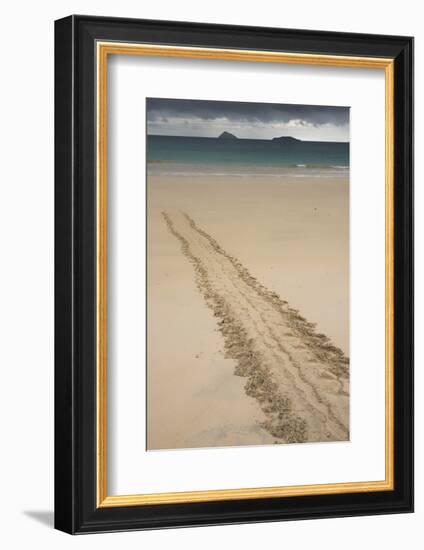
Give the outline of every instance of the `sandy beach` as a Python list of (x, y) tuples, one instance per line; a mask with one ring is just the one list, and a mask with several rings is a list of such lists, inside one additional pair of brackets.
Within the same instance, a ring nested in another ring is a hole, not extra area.
[(148, 176), (148, 449), (156, 449), (334, 440), (348, 440), (348, 283), (348, 177), (309, 178), (193, 176), (181, 177)]

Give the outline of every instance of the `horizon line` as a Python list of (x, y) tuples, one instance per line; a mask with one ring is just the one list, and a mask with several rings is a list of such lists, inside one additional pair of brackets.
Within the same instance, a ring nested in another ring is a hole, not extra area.
[[(278, 135), (271, 138), (252, 138), (238, 137), (233, 134), (235, 140), (241, 140), (268, 141), (272, 141), (275, 139), (287, 137), (292, 138), (297, 141), (304, 142), (317, 143), (344, 143), (349, 144), (350, 140), (346, 141), (326, 140), (313, 140), (301, 139), (291, 135)], [(185, 135), (163, 134), (154, 134), (147, 132), (146, 133), (147, 136), (158, 137), (168, 137), (204, 139), (223, 139), (227, 140), (229, 138), (220, 138), (220, 136), (191, 136)]]

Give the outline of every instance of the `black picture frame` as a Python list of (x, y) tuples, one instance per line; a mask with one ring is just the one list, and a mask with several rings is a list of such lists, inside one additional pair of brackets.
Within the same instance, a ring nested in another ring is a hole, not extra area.
[[(409, 37), (172, 22), (72, 15), (55, 22), (55, 528), (72, 534), (141, 529), (257, 522), (409, 512), (413, 511), (413, 39)], [(394, 59), (394, 380), (394, 490), (370, 492), (136, 506), (98, 507), (96, 469), (96, 148), (95, 140), (96, 124), (96, 52), (95, 45), (98, 40), (265, 51), (385, 58)]]

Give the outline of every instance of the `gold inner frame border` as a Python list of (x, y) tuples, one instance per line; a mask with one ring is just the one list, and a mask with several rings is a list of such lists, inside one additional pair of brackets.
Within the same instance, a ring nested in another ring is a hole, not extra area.
[[(356, 493), (394, 490), (394, 262), (394, 59), (380, 58), (245, 50), (157, 45), (150, 44), (96, 41), (97, 82), (96, 96), (97, 104), (97, 174), (96, 178), (97, 200), (96, 215), (97, 250), (96, 259), (97, 289), (96, 379), (97, 385), (96, 435), (97, 507), (140, 506), (144, 505), (203, 502), (316, 495)], [(385, 73), (385, 302), (385, 480), (321, 484), (230, 489), (122, 495), (108, 495), (107, 484), (107, 258), (107, 64), (109, 55), (127, 55), (205, 59), (344, 67), (384, 69)]]

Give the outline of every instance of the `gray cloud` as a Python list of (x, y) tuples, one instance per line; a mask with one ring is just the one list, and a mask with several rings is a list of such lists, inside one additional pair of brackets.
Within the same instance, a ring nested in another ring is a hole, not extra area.
[(281, 123), (293, 120), (302, 120), (306, 124), (317, 126), (324, 124), (329, 124), (340, 126), (348, 124), (349, 118), (349, 109), (345, 107), (298, 105), (236, 102), (192, 100), (147, 98), (148, 121), (153, 122), (169, 118), (196, 118), (208, 121), (216, 119), (226, 118), (233, 122), (241, 122), (253, 124), (262, 123)]
[(221, 129), (238, 132), (239, 137), (250, 137), (267, 138), (289, 132), (293, 135), (308, 139), (319, 139), (330, 140), (348, 140), (349, 107), (301, 105), (216, 101), (177, 99), (147, 98), (147, 121), (149, 133), (179, 135), (181, 129), (181, 135), (198, 135), (211, 136)]

